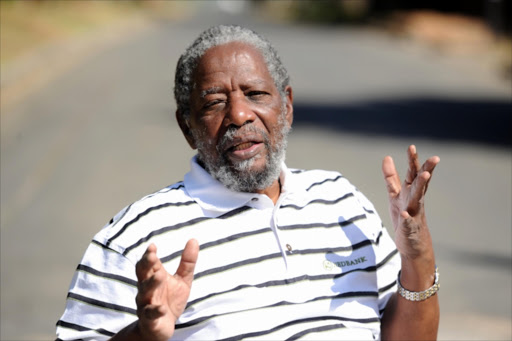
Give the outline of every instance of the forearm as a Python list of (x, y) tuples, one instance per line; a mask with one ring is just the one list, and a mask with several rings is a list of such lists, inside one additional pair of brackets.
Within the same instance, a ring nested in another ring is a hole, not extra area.
[[(395, 293), (387, 304), (382, 323), (382, 340), (436, 340), (439, 322), (439, 304), (438, 293), (422, 301), (410, 301)], [(429, 288), (433, 285), (435, 278), (435, 265), (433, 258), (429, 260), (421, 262), (414, 262), (402, 261), (402, 268), (400, 281), (403, 287), (410, 291), (420, 292)]]

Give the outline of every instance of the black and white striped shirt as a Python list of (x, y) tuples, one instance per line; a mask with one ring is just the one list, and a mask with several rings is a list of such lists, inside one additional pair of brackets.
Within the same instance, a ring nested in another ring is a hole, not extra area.
[(66, 309), (57, 326), (57, 338), (63, 340), (105, 340), (137, 318), (135, 300), (137, 291), (135, 265), (151, 242), (158, 247), (158, 255), (169, 273), (175, 273), (184, 244), (191, 238), (196, 238), (201, 246), (190, 298), (184, 313), (177, 322), (173, 339), (216, 340), (236, 340), (248, 338), (253, 340), (338, 339), (378, 339), (380, 335), (380, 318), (391, 294), (395, 291), (400, 259), (394, 244), (371, 203), (339, 173), (318, 170), (304, 171), (284, 168), (281, 174), (282, 192), (276, 206), (266, 195), (231, 192), (198, 165), (194, 158), (184, 180), (143, 198), (121, 211), (94, 237), (74, 275), (68, 295)]

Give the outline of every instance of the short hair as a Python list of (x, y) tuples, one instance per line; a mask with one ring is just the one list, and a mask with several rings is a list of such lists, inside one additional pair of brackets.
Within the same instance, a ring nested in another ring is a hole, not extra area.
[(212, 27), (201, 33), (197, 39), (191, 44), (179, 58), (176, 69), (174, 93), (178, 111), (187, 120), (190, 114), (190, 96), (195, 84), (193, 84), (193, 75), (200, 59), (206, 52), (209, 48), (233, 42), (240, 42), (245, 43), (254, 47), (262, 54), (268, 70), (283, 100), (285, 99), (285, 89), (289, 82), (289, 77), (288, 73), (275, 49), (268, 40), (255, 32), (249, 29), (234, 25), (221, 25)]

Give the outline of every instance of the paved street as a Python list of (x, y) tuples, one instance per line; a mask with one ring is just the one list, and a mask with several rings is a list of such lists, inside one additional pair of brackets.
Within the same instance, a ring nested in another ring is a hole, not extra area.
[(511, 88), (477, 66), (478, 60), (444, 57), (422, 47), (369, 29), (283, 26), (216, 12), (213, 7), (183, 22), (154, 22), (108, 47), (99, 48), (20, 100), (1, 109), (1, 305), (0, 340), (48, 340), (54, 338), (55, 324), (64, 308), (67, 289), (75, 268), (93, 235), (118, 211), (140, 197), (182, 179), (192, 154), (174, 119), (175, 106), (172, 94), (175, 65), (179, 55), (201, 30), (218, 23), (245, 24), (266, 35), (277, 47), (291, 74), (295, 97), (295, 127), (290, 139), (287, 165), (300, 168), (323, 168), (341, 171), (373, 201), (385, 223), (389, 227), (385, 188), (380, 172), (381, 159), (389, 153), (405, 172), (405, 152), (409, 143), (415, 143), (421, 156), (440, 155), (441, 162), (429, 187), (427, 209), (441, 275), (441, 327), (439, 337), (446, 340), (510, 340), (512, 336), (512, 217), (512, 161), (510, 133)]

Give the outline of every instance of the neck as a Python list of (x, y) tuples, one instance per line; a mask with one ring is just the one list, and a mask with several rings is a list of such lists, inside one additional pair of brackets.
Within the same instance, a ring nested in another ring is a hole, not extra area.
[(259, 194), (263, 194), (267, 195), (273, 202), (275, 206), (276, 203), (279, 198), (281, 193), (281, 185), (280, 178), (278, 178), (272, 185), (263, 190), (257, 190), (254, 192)]

